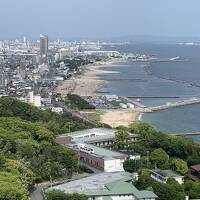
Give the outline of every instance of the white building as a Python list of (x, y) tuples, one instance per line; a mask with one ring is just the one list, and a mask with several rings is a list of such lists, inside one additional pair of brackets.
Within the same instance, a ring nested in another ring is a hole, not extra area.
[(183, 184), (184, 182), (184, 176), (182, 176), (179, 174), (171, 170), (162, 170), (158, 171), (152, 171), (151, 173), (151, 177), (155, 180), (159, 182), (166, 183), (168, 179), (168, 178), (172, 178), (176, 180), (179, 184)]
[[(62, 135), (60, 135), (56, 138), (56, 142), (63, 145), (67, 146), (71, 148), (76, 152), (78, 157), (79, 157), (80, 161), (86, 164), (99, 170), (107, 172), (124, 171), (123, 167), (123, 163), (128, 157), (128, 155), (114, 151), (108, 149), (108, 148), (112, 148), (114, 142), (116, 129), (96, 128), (92, 128), (94, 129), (89, 129), (70, 133)], [(130, 138), (133, 143), (133, 144), (137, 142), (137, 135), (133, 134), (130, 134)]]
[(137, 153), (132, 153), (134, 154), (129, 155), (129, 159), (132, 160), (139, 160), (141, 158), (141, 154)]
[(24, 98), (20, 98), (19, 100), (24, 102), (27, 103), (32, 104), (32, 105), (37, 107), (41, 107), (41, 96), (39, 95), (34, 95), (34, 92), (32, 91), (30, 92), (29, 92), (27, 96)]
[(63, 112), (63, 108), (61, 107), (52, 107), (51, 111), (52, 109), (52, 112), (61, 113)]

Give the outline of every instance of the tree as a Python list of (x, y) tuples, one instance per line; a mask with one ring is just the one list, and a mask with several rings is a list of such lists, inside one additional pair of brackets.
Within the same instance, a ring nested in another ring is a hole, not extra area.
[(159, 198), (159, 200), (184, 200), (185, 198), (185, 194), (184, 192), (180, 190), (181, 191), (177, 191), (177, 186), (176, 188), (174, 184), (170, 185), (170, 184), (159, 183), (154, 181), (152, 185), (153, 187), (153, 189), (155, 193)]
[(115, 148), (119, 149), (123, 149), (127, 148), (130, 144), (131, 142), (130, 138), (129, 133), (126, 129), (122, 128), (121, 128), (117, 130), (115, 137), (114, 144)]
[(144, 135), (148, 133), (153, 133), (157, 132), (156, 129), (147, 123), (139, 121), (132, 123), (129, 125), (129, 129), (131, 133), (134, 133), (140, 135)]
[(124, 170), (131, 173), (138, 171), (138, 170), (146, 167), (147, 163), (146, 157), (142, 157), (141, 159), (137, 160), (126, 160), (123, 164)]
[(71, 194), (67, 194), (60, 190), (51, 190), (46, 193), (47, 199), (48, 200), (88, 200), (88, 197), (86, 195), (75, 193)]
[(136, 172), (139, 168), (139, 164), (137, 160), (126, 160), (123, 164), (124, 170), (131, 173)]
[(154, 166), (157, 167), (161, 169), (165, 169), (167, 165), (169, 160), (169, 156), (168, 155), (163, 149), (160, 148), (155, 150), (151, 153), (150, 158), (150, 162), (151, 160), (152, 164), (156, 165)]
[(5, 155), (4, 157), (1, 153), (0, 155), (0, 169), (3, 167), (6, 161)]
[(28, 193), (25, 186), (24, 185), (21, 181), (20, 177), (16, 174), (15, 174), (8, 172), (0, 172), (0, 200), (28, 200)]
[(200, 199), (200, 182), (194, 182), (190, 180), (188, 181), (186, 181), (185, 184), (185, 190), (190, 198), (193, 199)]
[(153, 181), (151, 177), (150, 176), (150, 171), (148, 169), (144, 169), (140, 171), (139, 174), (139, 178), (137, 182), (136, 181), (136, 186), (139, 190), (143, 190), (151, 186)]
[(48, 200), (67, 200), (66, 194), (62, 191), (60, 190), (52, 190), (46, 193), (47, 199)]
[(172, 169), (181, 174), (182, 175), (186, 175), (188, 171), (188, 167), (186, 162), (184, 160), (177, 158), (179, 159), (173, 159), (171, 163), (171, 165)]

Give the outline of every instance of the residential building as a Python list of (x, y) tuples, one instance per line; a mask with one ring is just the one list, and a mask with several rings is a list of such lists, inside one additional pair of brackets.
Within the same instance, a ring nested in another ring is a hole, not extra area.
[[(128, 157), (128, 155), (123, 153), (110, 150), (112, 147), (114, 142), (116, 130), (112, 129), (100, 128), (92, 128), (94, 129), (89, 129), (81, 131), (73, 132), (68, 134), (60, 135), (56, 138), (56, 142), (60, 144), (64, 145), (72, 149), (76, 152), (78, 157), (80, 161), (90, 166), (105, 172), (124, 171), (123, 167), (123, 163)], [(137, 135), (133, 134), (130, 134), (131, 141), (134, 143), (137, 141)]]
[(123, 165), (124, 161), (129, 157), (125, 154), (121, 153), (115, 151), (109, 150), (105, 148), (101, 148), (93, 145), (85, 144), (87, 143), (83, 144), (78, 143), (73, 145), (67, 146), (73, 149), (76, 153), (78, 157), (81, 162), (86, 164), (99, 170), (106, 172), (111, 172), (124, 171)]
[(54, 189), (58, 189), (63, 191), (66, 193), (75, 193), (84, 194), (88, 196), (88, 200), (154, 200), (158, 197), (152, 192), (146, 190), (140, 191), (132, 184), (132, 180), (133, 180), (132, 174), (125, 172), (119, 172), (109, 173), (103, 172), (105, 173), (102, 173), (91, 176), (77, 180), (62, 184), (51, 187), (46, 190), (47, 191)]
[(184, 182), (184, 176), (182, 176), (179, 174), (171, 170), (162, 170), (158, 171), (151, 171), (151, 177), (155, 180), (159, 182), (166, 183), (169, 178), (172, 178), (176, 180), (179, 184), (183, 184)]
[(30, 91), (26, 97), (20, 97), (19, 100), (26, 103), (32, 104), (32, 105), (37, 107), (41, 107), (41, 96), (39, 95), (34, 95), (34, 93), (32, 90), (31, 93)]
[[(64, 138), (69, 137), (73, 140), (78, 141), (80, 144), (81, 142), (84, 143), (91, 144), (100, 147), (107, 147), (111, 148), (113, 145), (115, 137), (115, 133), (116, 131), (115, 129), (99, 128), (95, 128), (91, 129), (88, 129), (80, 131), (78, 131), (66, 134), (60, 135), (56, 139), (58, 143), (63, 144)], [(135, 134), (133, 134), (129, 133), (131, 141), (133, 144), (137, 143), (137, 135)]]
[(200, 164), (196, 164), (198, 165), (194, 165), (190, 167), (191, 173), (191, 178), (195, 181), (200, 181)]

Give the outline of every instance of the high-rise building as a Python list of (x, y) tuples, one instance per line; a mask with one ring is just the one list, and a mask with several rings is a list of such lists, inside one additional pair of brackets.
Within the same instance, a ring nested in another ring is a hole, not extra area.
[(48, 36), (44, 35), (40, 35), (40, 53), (41, 57), (47, 57), (48, 47)]
[(5, 72), (2, 70), (0, 70), (0, 87), (5, 87), (7, 84), (7, 80)]

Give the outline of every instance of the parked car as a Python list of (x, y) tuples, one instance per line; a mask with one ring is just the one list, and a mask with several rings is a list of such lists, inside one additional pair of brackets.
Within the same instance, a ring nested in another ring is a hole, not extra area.
[(94, 173), (94, 171), (92, 169), (88, 168), (87, 168), (84, 170), (86, 173), (90, 173), (88, 174)]

